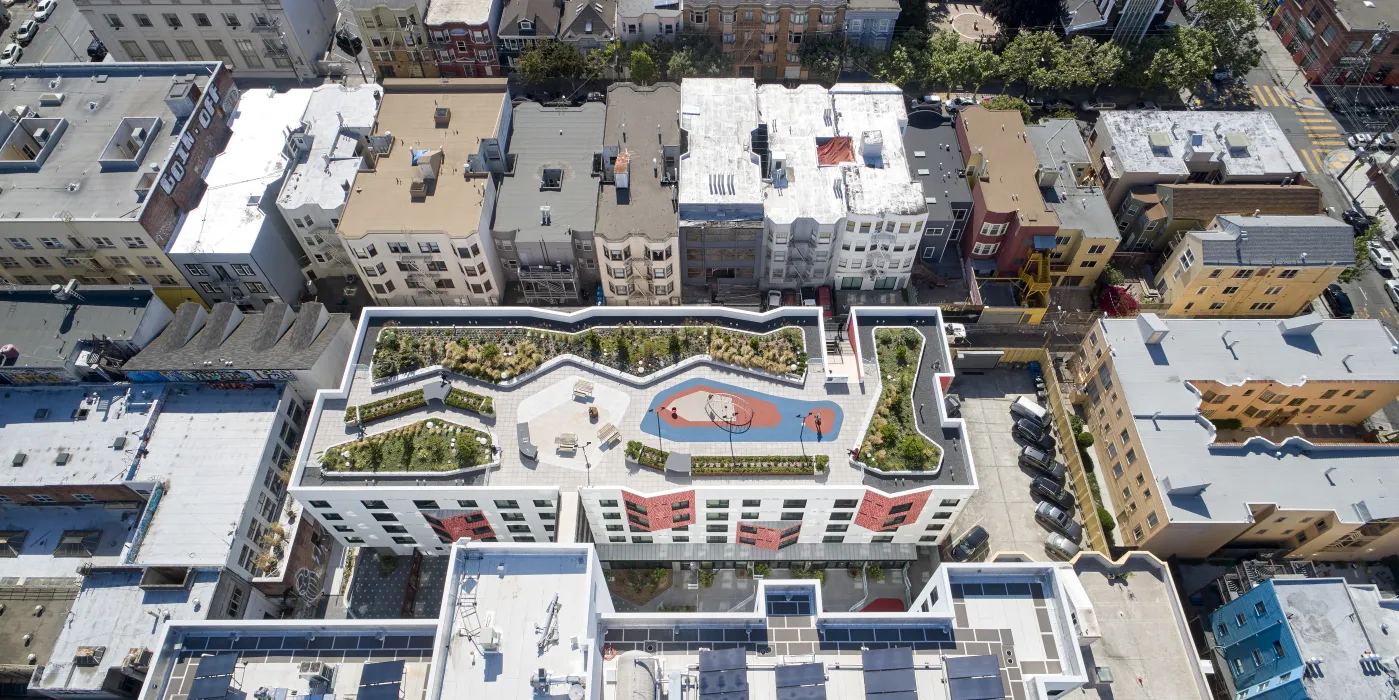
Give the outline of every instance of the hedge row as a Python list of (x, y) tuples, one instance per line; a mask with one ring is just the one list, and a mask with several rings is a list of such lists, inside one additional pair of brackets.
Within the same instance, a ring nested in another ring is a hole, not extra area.
[(363, 423), (367, 423), (385, 418), (415, 409), (426, 405), (426, 401), (422, 389), (396, 395), (357, 406), (347, 406), (344, 420), (346, 424), (354, 423), (357, 419)]

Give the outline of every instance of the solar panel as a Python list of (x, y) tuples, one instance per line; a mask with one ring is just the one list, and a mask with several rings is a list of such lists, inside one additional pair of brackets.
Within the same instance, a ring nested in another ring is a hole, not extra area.
[(1000, 672), (999, 658), (994, 655), (980, 655), (964, 657), (949, 657), (944, 660), (948, 678), (970, 678), (974, 677), (999, 676)]
[(397, 683), (402, 680), (405, 666), (405, 660), (396, 660), (385, 662), (369, 663), (364, 665), (361, 672), (360, 683), (361, 687), (390, 683)]
[(702, 696), (732, 692), (739, 692), (748, 690), (746, 669), (742, 670), (732, 670), (701, 672), (699, 679), (699, 691)]
[(993, 677), (957, 678), (948, 680), (948, 687), (951, 700), (993, 700), (1006, 697), (1001, 679), (998, 675)]
[(396, 682), (371, 686), (364, 686), (359, 689), (358, 694), (358, 700), (399, 700), (400, 696), (400, 684)]
[(777, 700), (826, 700), (826, 689), (824, 685), (811, 686), (787, 687), (779, 687), (776, 694)]
[(866, 695), (911, 691), (916, 690), (913, 669), (895, 669), (884, 671), (872, 671), (866, 670), (864, 674), (864, 683)]
[(863, 668), (867, 671), (882, 671), (896, 669), (913, 669), (913, 656), (911, 647), (897, 647), (899, 648), (865, 650), (862, 655)]
[(699, 654), (699, 669), (701, 673), (708, 671), (718, 671), (738, 669), (746, 669), (746, 650), (739, 648), (732, 648), (718, 650), (704, 651)]
[(211, 700), (219, 698), (223, 698), (227, 695), (232, 679), (231, 675), (197, 678), (194, 682), (188, 695), (188, 700)]
[(201, 657), (195, 671), (195, 679), (200, 678), (231, 675), (235, 669), (239, 655), (231, 653), (220, 654)]
[(779, 688), (796, 686), (825, 685), (825, 671), (823, 663), (806, 663), (808, 664), (787, 665), (777, 666), (775, 670), (776, 683)]

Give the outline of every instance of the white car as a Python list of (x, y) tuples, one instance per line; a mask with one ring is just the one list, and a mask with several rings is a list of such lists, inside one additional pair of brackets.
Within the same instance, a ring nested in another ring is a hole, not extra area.
[(1393, 274), (1396, 261), (1392, 253), (1381, 243), (1377, 241), (1371, 241), (1369, 245), (1369, 259), (1378, 270), (1385, 271)]
[(1399, 308), (1399, 281), (1391, 280), (1387, 280), (1384, 284), (1386, 293), (1394, 304)]
[(21, 45), (26, 45), (32, 41), (39, 31), (40, 25), (32, 19), (24, 21), (20, 24), (15, 34), (15, 38)]
[(768, 309), (774, 309), (782, 306), (782, 294), (780, 290), (773, 289), (768, 292)]
[(13, 5), (18, 0), (0, 0), (0, 6), (9, 7)]
[(19, 61), (22, 55), (22, 48), (16, 43), (9, 43), (0, 53), (0, 66), (9, 66), (16, 65)]
[(56, 9), (57, 5), (57, 0), (40, 0), (35, 9), (33, 14), (33, 18), (41, 22), (45, 21), (51, 17)]
[(1369, 133), (1358, 133), (1351, 136), (1347, 139), (1347, 145), (1353, 149), (1356, 149), (1370, 144), (1374, 139), (1374, 135)]

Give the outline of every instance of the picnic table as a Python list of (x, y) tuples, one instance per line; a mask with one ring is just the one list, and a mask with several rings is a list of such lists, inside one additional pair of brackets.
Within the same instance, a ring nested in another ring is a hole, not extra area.
[(604, 445), (615, 439), (620, 439), (620, 432), (614, 424), (608, 423), (600, 427), (598, 431), (598, 436), (600, 443)]

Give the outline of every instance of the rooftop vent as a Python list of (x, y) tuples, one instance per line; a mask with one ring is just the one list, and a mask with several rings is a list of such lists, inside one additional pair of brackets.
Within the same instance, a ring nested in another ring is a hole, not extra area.
[(434, 111), (434, 121), (436, 128), (448, 128), (451, 117), (451, 111), (449, 107), (437, 107)]
[(58, 106), (62, 104), (65, 98), (65, 93), (58, 92), (42, 93), (39, 98), (41, 106)]
[(547, 226), (551, 225), (551, 213), (550, 206), (540, 206), (541, 218), (541, 225)]
[(121, 450), (125, 447), (127, 440), (126, 436), (119, 436), (114, 439), (112, 447), (117, 450)]
[(82, 646), (77, 648), (74, 657), (74, 664), (78, 666), (90, 667), (99, 665), (105, 655), (106, 646)]
[(42, 421), (46, 420), (49, 415), (50, 411), (48, 408), (41, 408), (35, 411), (34, 418), (35, 421)]
[(1154, 313), (1143, 313), (1138, 316), (1137, 322), (1144, 341), (1147, 345), (1159, 345), (1165, 340), (1169, 333), (1169, 326)]
[(101, 170), (106, 171), (138, 170), (154, 140), (153, 135), (160, 133), (163, 123), (159, 117), (129, 117), (121, 120), (98, 159)]
[(52, 555), (56, 557), (92, 557), (99, 543), (101, 530), (69, 530), (62, 533), (60, 540)]
[(1230, 132), (1225, 135), (1225, 141), (1232, 156), (1247, 155), (1250, 144), (1250, 140), (1245, 132)]
[(1153, 154), (1163, 156), (1170, 156), (1172, 142), (1169, 134), (1165, 132), (1152, 132), (1148, 134), (1148, 138)]
[(410, 186), (410, 195), (414, 197), (426, 197), (430, 192), (435, 189), (436, 181), (445, 157), (442, 150), (422, 150), (416, 149), (411, 151), (411, 161), (414, 169)]
[(560, 168), (544, 168), (541, 173), (541, 184), (540, 189), (543, 191), (561, 191), (563, 175), (563, 170)]
[(250, 207), (256, 207), (260, 204), (261, 200), (261, 195), (250, 195), (246, 201), (246, 205)]
[(24, 465), (27, 460), (27, 453), (21, 452), (17, 452), (12, 459), (12, 467), (20, 467)]
[(56, 457), (55, 462), (56, 465), (61, 466), (66, 465), (70, 461), (71, 457), (71, 453), (65, 452), (59, 452)]
[(164, 102), (177, 120), (188, 118), (194, 113), (198, 89), (192, 81), (177, 81), (172, 83)]

